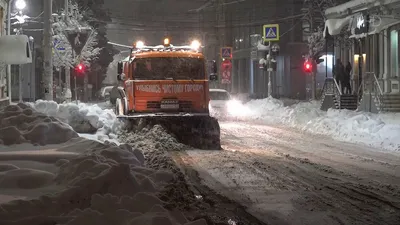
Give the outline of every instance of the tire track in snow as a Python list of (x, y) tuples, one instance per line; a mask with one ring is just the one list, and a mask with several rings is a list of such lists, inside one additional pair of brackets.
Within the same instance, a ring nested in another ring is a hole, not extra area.
[(187, 151), (193, 162), (193, 167), (203, 171), (201, 176), (208, 185), (213, 186), (226, 196), (243, 203), (255, 215), (264, 221), (271, 224), (389, 224), (400, 224), (400, 214), (399, 205), (400, 197), (398, 183), (397, 163), (400, 160), (381, 153), (371, 152), (367, 147), (334, 141), (325, 137), (321, 137), (263, 125), (221, 123), (221, 131), (223, 148), (228, 151), (209, 152), (203, 151)]

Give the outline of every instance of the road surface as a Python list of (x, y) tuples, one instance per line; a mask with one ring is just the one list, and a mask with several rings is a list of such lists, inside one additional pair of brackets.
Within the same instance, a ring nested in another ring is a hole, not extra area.
[(303, 225), (380, 224), (400, 224), (400, 153), (390, 153), (364, 146), (340, 142), (326, 137), (311, 135), (288, 128), (238, 122), (221, 122), (221, 135), (224, 151), (208, 151), (192, 150), (175, 154), (174, 158), (179, 158), (180, 163), (197, 170), (203, 183), (217, 192), (237, 202), (246, 207), (248, 212), (267, 224), (276, 225)]

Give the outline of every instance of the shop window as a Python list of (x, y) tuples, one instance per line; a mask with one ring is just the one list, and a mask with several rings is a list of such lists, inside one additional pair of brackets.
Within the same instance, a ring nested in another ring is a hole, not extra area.
[(390, 65), (391, 71), (390, 70), (391, 77), (397, 77), (398, 75), (399, 68), (398, 45), (398, 31), (396, 30), (392, 30), (390, 34), (390, 55), (391, 61)]

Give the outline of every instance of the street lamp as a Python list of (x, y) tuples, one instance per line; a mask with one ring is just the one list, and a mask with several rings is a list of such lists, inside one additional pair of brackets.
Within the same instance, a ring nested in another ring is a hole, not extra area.
[(23, 10), (26, 6), (26, 2), (23, 0), (17, 0), (15, 4), (16, 8), (20, 10)]
[[(11, 35), (11, 6), (15, 1), (15, 0), (9, 0), (8, 2), (7, 9), (8, 7), (7, 22), (7, 35)], [(11, 105), (11, 97), (12, 99), (11, 92), (11, 65), (7, 65), (7, 74), (8, 92), (9, 102)], [(16, 0), (16, 3), (15, 6), (20, 10), (24, 9), (26, 6), (26, 2), (23, 0)]]

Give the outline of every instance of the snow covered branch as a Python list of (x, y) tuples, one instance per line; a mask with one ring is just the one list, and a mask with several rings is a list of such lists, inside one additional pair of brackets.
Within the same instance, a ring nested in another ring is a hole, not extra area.
[[(306, 10), (310, 17), (307, 22), (309, 23), (309, 28), (313, 27), (318, 29), (309, 30), (308, 44), (309, 50), (309, 57), (315, 57), (325, 50), (324, 49), (326, 42), (323, 33), (326, 18), (325, 15), (325, 9), (336, 6), (342, 0), (304, 0), (305, 5), (307, 10)], [(343, 29), (339, 35), (335, 36), (335, 40), (334, 45), (337, 45), (337, 43), (345, 43), (346, 47), (349, 42), (349, 37), (348, 39), (349, 34)]]
[[(91, 27), (83, 20), (83, 16), (78, 10), (74, 10), (75, 14), (66, 21), (58, 19), (53, 24), (53, 30), (54, 32), (53, 39), (56, 44), (53, 55), (53, 65), (56, 67), (72, 67), (78, 63), (83, 63), (87, 67), (89, 67), (91, 62), (96, 59), (100, 53), (101, 49), (96, 47), (98, 43), (97, 36), (97, 32), (91, 28), (92, 31), (88, 38), (88, 39), (83, 48), (81, 54), (74, 57), (73, 51), (72, 47), (69, 42), (66, 35), (65, 30), (74, 30), (86, 28)], [(57, 50), (61, 47), (66, 50)], [(58, 18), (62, 18), (59, 15)], [(74, 5), (71, 6), (74, 7)]]
[(320, 52), (324, 50), (325, 42), (325, 40), (323, 36), (323, 29), (320, 27), (318, 27), (316, 32), (312, 33), (308, 39), (309, 55), (310, 57), (314, 57), (315, 56)]

